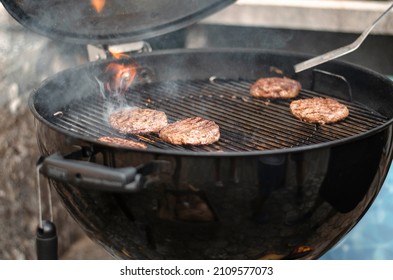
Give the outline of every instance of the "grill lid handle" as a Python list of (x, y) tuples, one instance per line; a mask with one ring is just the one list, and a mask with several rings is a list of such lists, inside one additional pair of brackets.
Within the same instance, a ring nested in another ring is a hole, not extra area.
[(85, 161), (70, 159), (66, 159), (62, 156), (58, 154), (55, 154), (42, 159), (39, 164), (39, 171), (48, 178), (58, 181), (71, 184), (78, 187), (86, 189), (103, 191), (118, 192), (135, 192), (141, 188), (143, 176), (154, 172), (163, 164), (168, 163), (164, 161), (154, 161), (138, 167), (114, 168), (105, 166), (95, 163)]

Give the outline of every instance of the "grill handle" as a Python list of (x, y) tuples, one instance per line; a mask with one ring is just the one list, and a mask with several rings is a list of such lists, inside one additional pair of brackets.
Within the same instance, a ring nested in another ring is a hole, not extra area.
[(39, 164), (39, 172), (48, 178), (58, 181), (71, 184), (78, 187), (86, 189), (103, 191), (118, 192), (133, 192), (137, 191), (141, 188), (143, 176), (154, 172), (158, 167), (167, 161), (153, 161), (142, 166), (138, 167), (115, 168), (109, 167), (94, 163), (85, 161), (70, 159), (66, 159), (59, 154), (55, 154), (42, 159)]

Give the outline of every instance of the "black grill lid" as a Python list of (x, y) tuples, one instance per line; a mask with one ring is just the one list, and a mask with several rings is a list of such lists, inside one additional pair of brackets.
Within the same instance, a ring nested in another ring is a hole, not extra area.
[(97, 11), (93, 4), (94, 0), (0, 0), (11, 15), (24, 26), (36, 32), (51, 38), (65, 40), (73, 43), (90, 44), (109, 44), (140, 41), (175, 31), (188, 26), (220, 10), (237, 0), (105, 0), (96, 0), (103, 10)]

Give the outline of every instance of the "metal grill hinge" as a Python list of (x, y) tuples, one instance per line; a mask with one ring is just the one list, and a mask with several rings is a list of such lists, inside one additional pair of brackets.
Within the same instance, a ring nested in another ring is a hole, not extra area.
[(119, 54), (128, 56), (132, 56), (132, 54), (139, 53), (151, 52), (152, 49), (149, 43), (142, 41), (138, 42), (135, 42), (123, 44), (115, 45), (102, 45), (98, 46), (94, 45), (87, 45), (87, 49), (88, 53), (89, 61), (103, 60), (108, 58), (115, 57), (116, 54)]

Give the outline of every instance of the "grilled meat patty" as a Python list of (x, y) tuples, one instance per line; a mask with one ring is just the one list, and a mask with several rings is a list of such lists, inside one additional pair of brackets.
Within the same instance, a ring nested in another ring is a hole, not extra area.
[(201, 117), (191, 117), (168, 125), (161, 130), (159, 134), (160, 138), (169, 143), (179, 145), (204, 145), (211, 144), (219, 140), (220, 136), (219, 126), (213, 121), (205, 119)]
[(150, 109), (130, 108), (126, 108), (114, 112), (109, 116), (108, 121), (111, 126), (112, 127), (122, 133), (127, 134), (140, 134), (157, 133), (164, 127), (168, 124), (166, 115), (164, 112)]
[(99, 138), (98, 137), (98, 141), (107, 143), (120, 145), (123, 146), (135, 148), (146, 149), (147, 147), (148, 146), (144, 143), (139, 142), (127, 139), (120, 138), (116, 137), (103, 136)]
[(306, 122), (312, 123), (327, 124), (336, 122), (346, 118), (349, 114), (349, 111), (347, 107), (336, 100), (330, 98), (314, 97), (316, 98), (303, 99), (292, 101), (290, 105), (290, 109), (293, 115), (302, 120)]
[(297, 81), (288, 78), (272, 77), (266, 78), (261, 78), (256, 81), (251, 87), (250, 91), (251, 95), (255, 97), (270, 98), (291, 98), (296, 97), (299, 93), (301, 89), (301, 84)]

